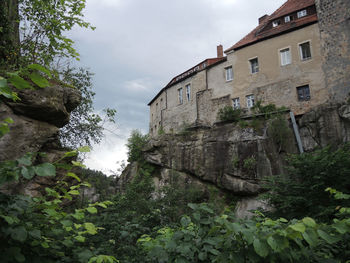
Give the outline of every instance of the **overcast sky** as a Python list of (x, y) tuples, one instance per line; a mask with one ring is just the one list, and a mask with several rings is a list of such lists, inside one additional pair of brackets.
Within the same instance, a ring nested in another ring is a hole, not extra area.
[(134, 0), (87, 0), (87, 7), (84, 13), (86, 20), (96, 27), (95, 31), (76, 29), (68, 35), (76, 42), (76, 47), (81, 55), (81, 60), (78, 65), (89, 68), (94, 73), (95, 109), (99, 111), (106, 107), (117, 108), (116, 126), (107, 127), (114, 133), (107, 132), (104, 140), (100, 145), (96, 146), (85, 163), (91, 168), (101, 170), (109, 174), (111, 170), (115, 171), (118, 167), (117, 162), (126, 159), (126, 142), (131, 130), (138, 129), (144, 133), (148, 133), (149, 111), (147, 104), (173, 77), (185, 71), (206, 58), (216, 57), (216, 46), (222, 44), (226, 50), (257, 26), (259, 17), (265, 14), (270, 14), (283, 4), (285, 0)]

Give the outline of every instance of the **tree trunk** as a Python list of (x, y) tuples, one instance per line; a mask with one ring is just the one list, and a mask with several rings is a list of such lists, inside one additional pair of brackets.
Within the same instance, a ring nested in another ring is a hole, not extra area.
[(20, 49), (19, 26), (19, 21), (18, 0), (0, 0), (0, 68), (9, 68), (17, 66)]

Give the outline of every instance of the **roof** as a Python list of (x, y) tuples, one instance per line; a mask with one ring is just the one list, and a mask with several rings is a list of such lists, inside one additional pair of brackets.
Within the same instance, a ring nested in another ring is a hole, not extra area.
[(226, 61), (227, 57), (220, 57), (216, 58), (211, 58), (204, 60), (193, 67), (180, 74), (176, 76), (158, 93), (148, 104), (149, 107), (165, 90), (178, 83), (186, 79), (191, 76), (195, 75), (196, 73), (209, 68), (215, 65), (224, 61)]
[(273, 21), (277, 19), (301, 10), (315, 5), (315, 0), (289, 0), (286, 2), (272, 14), (270, 16), (266, 16), (258, 26), (242, 39), (234, 45), (225, 51), (225, 53), (233, 50), (237, 50), (246, 46), (251, 45), (263, 40), (282, 34), (286, 33), (317, 22), (318, 21), (316, 12), (308, 15), (304, 17), (296, 19), (289, 23), (283, 23), (276, 27), (269, 27)]

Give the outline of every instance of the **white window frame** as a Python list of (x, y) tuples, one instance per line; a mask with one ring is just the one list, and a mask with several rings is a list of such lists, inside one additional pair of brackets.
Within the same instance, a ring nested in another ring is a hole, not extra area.
[(186, 95), (187, 101), (190, 101), (191, 99), (191, 84), (189, 83), (185, 85), (186, 91)]
[(284, 22), (287, 23), (291, 22), (291, 16), (289, 15), (284, 17)]
[(251, 94), (246, 96), (246, 100), (247, 108), (249, 109), (253, 107), (255, 103), (255, 101), (254, 94)]
[[(312, 41), (308, 40), (301, 43), (298, 43), (299, 49), (300, 58), (302, 61), (306, 61), (312, 59), (312, 49), (311, 42)], [(302, 46), (303, 44), (307, 44), (305, 43), (309, 43), (309, 45), (310, 57), (305, 58), (303, 57)]]
[[(259, 72), (259, 70), (260, 70), (258, 57), (252, 57), (254, 58), (250, 58), (249, 61), (249, 65), (251, 74), (255, 74)], [(253, 66), (252, 61), (255, 60), (257, 61), (257, 65), (254, 69)]]
[(279, 49), (280, 64), (281, 66), (285, 66), (288, 65), (292, 63), (292, 59), (291, 48), (289, 47), (284, 47), (286, 48)]
[(233, 98), (232, 101), (232, 105), (234, 109), (240, 109), (240, 99), (238, 96), (237, 98)]
[(183, 88), (182, 87), (178, 89), (178, 98), (179, 104), (183, 104)]
[(234, 80), (233, 79), (233, 70), (232, 66), (229, 66), (225, 68), (225, 72), (226, 82)]
[(279, 20), (276, 20), (272, 22), (272, 26), (275, 27), (279, 26), (281, 23), (282, 22), (278, 19)]
[(301, 10), (297, 12), (297, 17), (299, 18), (307, 16), (307, 10), (305, 9), (303, 10)]

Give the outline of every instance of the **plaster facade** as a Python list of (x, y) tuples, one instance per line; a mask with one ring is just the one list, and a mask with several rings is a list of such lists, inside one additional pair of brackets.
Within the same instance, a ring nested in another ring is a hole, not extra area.
[[(320, 44), (320, 37), (318, 24), (313, 24), (298, 30), (297, 30), (250, 45), (227, 54), (229, 61), (233, 61), (234, 69), (234, 79), (232, 83), (232, 97), (240, 99), (241, 108), (247, 108), (247, 96), (253, 94), (255, 100), (261, 100), (265, 104), (272, 103), (279, 107), (284, 106), (291, 109), (296, 114), (302, 114), (308, 111), (310, 108), (323, 103), (327, 100), (328, 92), (325, 87), (324, 74), (321, 67), (322, 63), (322, 58)], [(297, 87), (305, 86), (309, 85), (310, 95), (310, 99), (302, 101), (298, 99)], [(301, 57), (300, 43), (310, 43), (311, 58), (303, 60)], [(288, 50), (290, 59), (288, 64), (282, 66), (281, 51)], [(254, 58), (258, 58), (258, 72), (252, 74), (250, 62)]]

